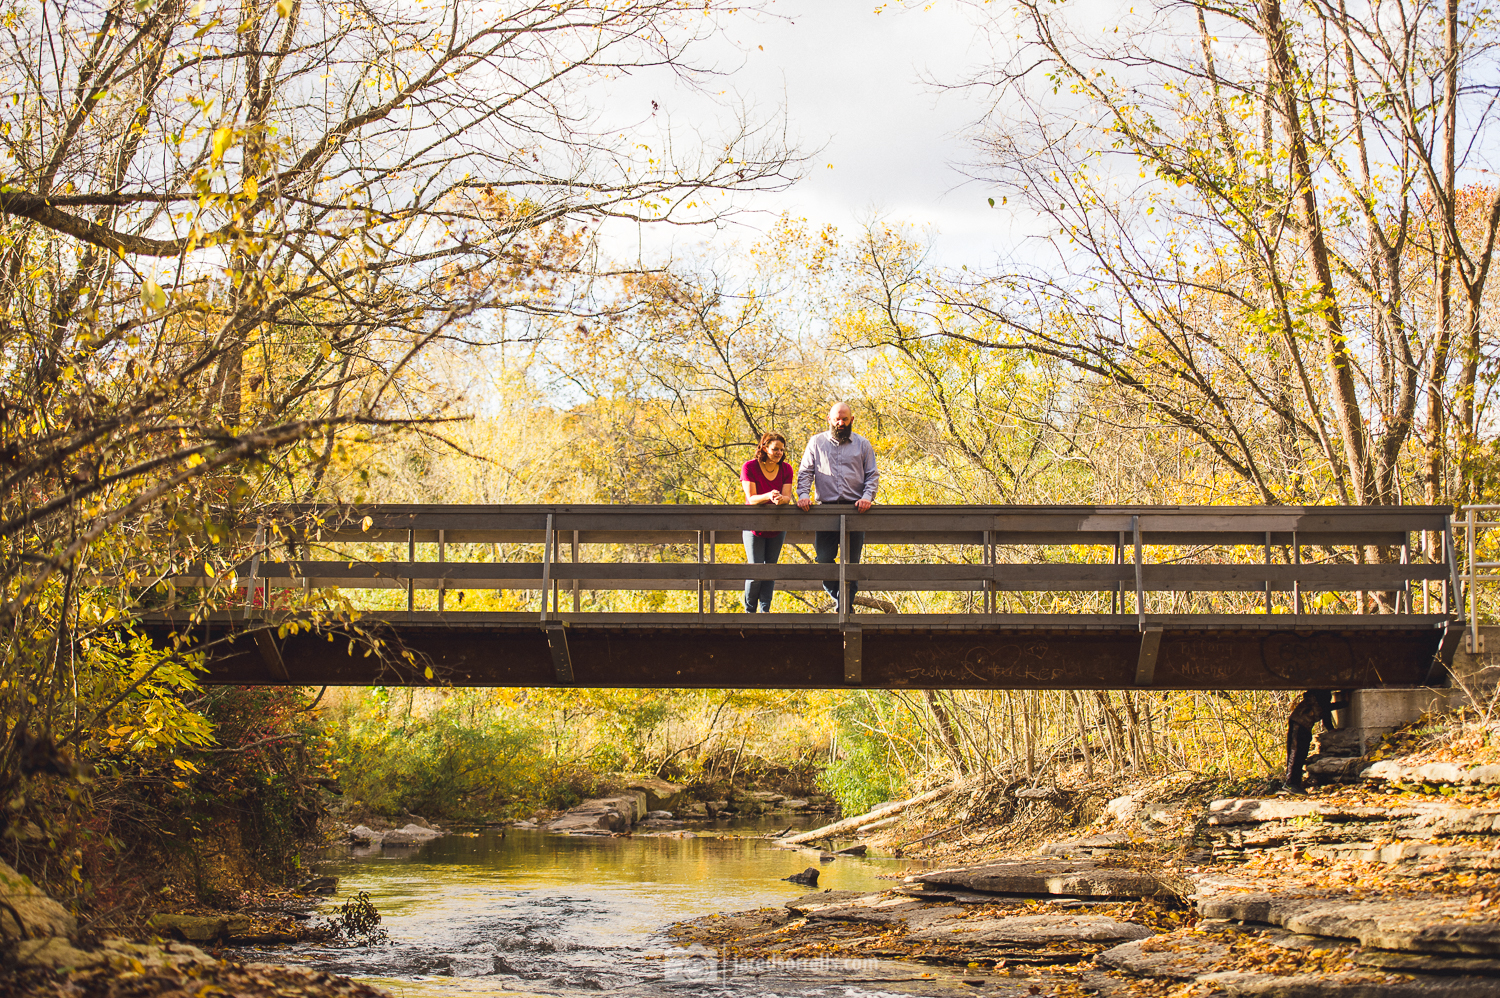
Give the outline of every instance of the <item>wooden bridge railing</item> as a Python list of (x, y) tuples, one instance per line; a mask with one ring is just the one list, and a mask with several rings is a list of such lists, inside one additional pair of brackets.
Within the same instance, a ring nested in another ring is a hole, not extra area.
[[(858, 684), (890, 688), (1034, 688), (1333, 689), (1429, 683), (1462, 639), (1463, 594), (1449, 507), (1070, 507), (878, 506), (861, 514), (850, 507), (640, 506), (439, 506), (265, 507), (234, 529), (251, 556), (234, 566), (235, 607), (204, 612), (183, 589), (227, 585), (224, 572), (180, 575), (171, 580), (177, 594), (144, 620), (156, 640), (229, 638), (210, 658), (210, 682), (391, 683), (391, 669), (354, 653), (342, 657), (311, 630), (283, 626), (305, 602), (281, 595), (288, 588), (397, 591), (371, 600), (359, 620), (432, 664), (399, 682), (447, 681), (471, 685), (588, 685), (813, 688)], [(948, 612), (852, 614), (846, 597), (833, 613), (717, 614), (713, 593), (742, 587), (746, 579), (770, 579), (787, 590), (819, 590), (825, 580), (858, 581), (863, 592), (966, 592)], [(740, 562), (744, 530), (785, 530), (791, 546), (811, 542), (816, 531), (864, 532), (863, 563), (810, 564), (790, 546), (774, 566)], [(616, 612), (609, 599), (583, 600), (585, 591), (685, 590), (687, 612)], [(489, 600), (448, 598), (484, 590), (534, 592), (527, 610), (476, 609)], [(1163, 599), (1163, 592), (1220, 596)], [(1313, 597), (1331, 591), (1354, 600)]]
[[(582, 591), (697, 590), (700, 613), (715, 611), (711, 593), (741, 587), (747, 579), (774, 579), (780, 589), (817, 590), (825, 579), (858, 582), (864, 591), (968, 591), (982, 594), (980, 613), (997, 613), (1000, 593), (1108, 593), (1111, 615), (1132, 614), (1146, 627), (1149, 593), (1258, 593), (1246, 612), (1271, 613), (1274, 593), (1286, 593), (1281, 612), (1308, 613), (1303, 594), (1319, 591), (1356, 594), (1383, 593), (1387, 612), (1447, 614), (1462, 611), (1450, 507), (1056, 507), (878, 506), (861, 514), (851, 507), (631, 506), (487, 506), (373, 505), (339, 507), (283, 506), (264, 510), (257, 524), (239, 528), (255, 539), (256, 554), (236, 567), (238, 576), (252, 591), (288, 587), (406, 590), (406, 609), (414, 610), (417, 590), (436, 590), (439, 611), (449, 590), (530, 590), (549, 594), (537, 611), (542, 621), (559, 613), (564, 592), (578, 613)], [(815, 531), (864, 532), (864, 563), (796, 563), (786, 551), (780, 564), (753, 565), (719, 559), (724, 552), (740, 558), (744, 530), (786, 530), (789, 546), (811, 542)], [(524, 560), (504, 559), (499, 545), (531, 545)], [(583, 560), (589, 546), (610, 545), (612, 560)], [(176, 587), (210, 584), (208, 577), (178, 576)], [(368, 548), (395, 546), (393, 558), (371, 559)], [(889, 561), (880, 558), (892, 546), (918, 550)], [(689, 561), (663, 561), (662, 556), (685, 547)], [(346, 554), (349, 544), (365, 551)]]

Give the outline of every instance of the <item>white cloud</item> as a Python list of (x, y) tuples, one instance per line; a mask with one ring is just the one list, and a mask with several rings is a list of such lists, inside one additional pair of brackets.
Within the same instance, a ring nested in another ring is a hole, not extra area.
[[(638, 121), (650, 117), (652, 100), (675, 132), (711, 135), (726, 113), (719, 101), (739, 99), (765, 116), (784, 105), (789, 135), (806, 151), (821, 149), (807, 165), (806, 178), (788, 191), (740, 197), (739, 203), (757, 213), (740, 220), (747, 227), (761, 227), (782, 211), (849, 230), (874, 209), (897, 221), (940, 229), (935, 259), (949, 264), (988, 262), (1009, 243), (1007, 212), (988, 209), (985, 189), (966, 180), (952, 165), (972, 158), (974, 152), (961, 135), (984, 111), (979, 102), (958, 93), (938, 93), (922, 81), (927, 78), (951, 79), (990, 58), (982, 36), (974, 31), (967, 13), (950, 5), (912, 9), (891, 5), (877, 15), (873, 0), (783, 0), (770, 5), (771, 17), (738, 16), (726, 20), (723, 33), (698, 49), (698, 58), (732, 71), (721, 77), (723, 96), (697, 94), (665, 73), (640, 73), (608, 84), (608, 114)], [(649, 235), (648, 248), (660, 249), (668, 238), (681, 244), (699, 241), (705, 234), (679, 231)], [(613, 251), (634, 252), (636, 234), (617, 233)]]

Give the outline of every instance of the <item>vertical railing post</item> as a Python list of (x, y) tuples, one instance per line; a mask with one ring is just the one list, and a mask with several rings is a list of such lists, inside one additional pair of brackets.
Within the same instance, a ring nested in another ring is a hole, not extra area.
[[(1272, 613), (1272, 583), (1268, 577), (1264, 584), (1264, 593), (1265, 611), (1268, 616)], [(1265, 531), (1265, 564), (1269, 567), (1272, 563), (1272, 535), (1270, 531)]]
[(1466, 526), (1466, 557), (1468, 569), (1467, 577), (1468, 583), (1469, 652), (1473, 654), (1481, 651), (1477, 607), (1477, 531), (1476, 527), (1477, 510), (1472, 506), (1467, 509)]
[(1449, 578), (1443, 588), (1442, 613), (1448, 615), (1457, 610), (1461, 613), (1463, 605), (1463, 594), (1456, 552), (1456, 545), (1451, 514), (1445, 517), (1444, 537), (1444, 561), (1449, 569)]
[[(1420, 533), (1423, 549), (1422, 553), (1424, 566), (1434, 562), (1432, 546), (1433, 532), (1424, 530)], [(1421, 579), (1423, 615), (1431, 614), (1431, 579)]]
[[(1112, 596), (1112, 614), (1123, 614), (1123, 581), (1117, 578)], [(1123, 565), (1125, 538), (1125, 531), (1119, 531), (1117, 537), (1114, 552), (1114, 565)]]
[[(261, 590), (260, 579), (260, 567), (261, 555), (265, 542), (265, 526), (263, 522), (258, 522), (253, 539), (253, 548), (250, 569), (250, 577), (246, 590), (246, 606), (245, 619), (251, 619), (257, 596)], [(269, 601), (263, 598), (260, 605), (264, 606)]]
[(1144, 631), (1145, 627), (1145, 615), (1143, 572), (1143, 555), (1142, 540), (1138, 515), (1133, 515), (1131, 519), (1134, 548), (1134, 557), (1136, 592), (1136, 606), (1139, 628)]
[(697, 562), (700, 567), (697, 583), (698, 601), (698, 614), (703, 614), (705, 609), (704, 590), (704, 581), (701, 568), (704, 562), (704, 546), (703, 531), (699, 529), (696, 533), (697, 541)]
[[(1413, 603), (1411, 596), (1411, 582), (1409, 578), (1402, 581), (1402, 587), (1398, 594), (1397, 605), (1394, 612), (1411, 614)], [(1403, 543), (1401, 547), (1401, 564), (1407, 567), (1410, 563), (1410, 532), (1403, 530)]]
[[(1304, 611), (1302, 595), (1300, 587), (1300, 573), (1295, 573), (1292, 583), (1293, 603), (1293, 615), (1302, 615)], [(1295, 529), (1292, 533), (1292, 549), (1294, 566), (1301, 566), (1300, 544)]]
[(446, 562), (445, 553), (446, 543), (445, 538), (446, 532), (443, 528), (438, 533), (438, 562), (440, 566), (437, 587), (437, 610), (442, 613), (445, 609), (445, 597), (447, 580), (442, 567)]
[(168, 535), (167, 544), (167, 554), (168, 578), (166, 582), (168, 587), (167, 600), (165, 606), (167, 610), (175, 609), (177, 602), (177, 586), (171, 581), (170, 576), (176, 574), (179, 569), (176, 562), (178, 541), (178, 534), (174, 531)]
[(983, 613), (988, 614), (994, 613), (996, 600), (994, 573), (995, 560), (992, 542), (992, 532), (986, 529), (983, 533), (983, 561), (986, 567), (983, 583), (984, 590), (983, 605)]
[(848, 559), (848, 543), (847, 516), (841, 513), (840, 521), (839, 592), (838, 609), (840, 623), (846, 621), (849, 611), (850, 601), (848, 591), (847, 569)]
[[(708, 587), (708, 613), (716, 613), (716, 598), (718, 587), (717, 579), (709, 580)], [(708, 551), (708, 564), (716, 564), (716, 530), (710, 530), (709, 534)]]
[(407, 591), (407, 611), (409, 615), (414, 609), (414, 579), (413, 575), (415, 559), (415, 528), (408, 529), (408, 560)]
[(540, 618), (544, 623), (549, 619), (548, 606), (548, 592), (551, 582), (551, 553), (553, 548), (554, 528), (554, 514), (547, 514), (544, 544), (542, 576), (540, 596)]
[[(573, 613), (581, 613), (581, 600), (580, 581), (576, 576), (572, 581), (572, 591)], [(579, 561), (579, 545), (580, 531), (574, 529), (572, 533), (571, 556), (572, 565), (576, 566)]]

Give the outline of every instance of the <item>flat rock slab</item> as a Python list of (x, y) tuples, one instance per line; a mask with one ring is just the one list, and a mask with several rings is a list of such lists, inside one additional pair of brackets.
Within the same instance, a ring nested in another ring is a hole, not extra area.
[(1214, 965), (1231, 951), (1227, 944), (1205, 933), (1190, 929), (1124, 943), (1096, 955), (1095, 963), (1138, 976), (1191, 980), (1213, 971)]
[(913, 928), (907, 935), (908, 940), (963, 946), (1003, 946), (1038, 947), (1062, 944), (1111, 944), (1140, 939), (1153, 935), (1151, 930), (1138, 924), (1119, 921), (1105, 916), (1060, 914), (989, 918), (951, 918), (930, 925)]
[(1500, 783), (1500, 765), (1485, 765), (1474, 767), (1467, 767), (1451, 763), (1433, 763), (1413, 766), (1404, 764), (1396, 760), (1382, 760), (1362, 770), (1359, 775), (1365, 779), (1401, 782), (1492, 785)]
[(1248, 799), (1222, 799), (1211, 802), (1207, 810), (1209, 825), (1223, 826), (1293, 821), (1364, 822), (1402, 820), (1417, 818), (1429, 813), (1427, 809), (1371, 807), (1337, 807), (1313, 800), (1265, 799), (1252, 798)]
[[(903, 884), (893, 890), (897, 893), (910, 897), (940, 902), (952, 902), (962, 905), (970, 905), (983, 904), (992, 905), (1006, 900), (1003, 896), (957, 888), (947, 888), (917, 884)], [(1016, 904), (1022, 903), (1017, 899)]]
[(1412, 828), (1428, 835), (1473, 835), (1500, 834), (1500, 809), (1440, 808), (1426, 812), (1409, 822)]
[(783, 906), (796, 914), (804, 914), (807, 909), (828, 905), (849, 903), (858, 899), (880, 895), (869, 892), (827, 889), (823, 891), (809, 893), (786, 902)]
[(1408, 952), (1500, 957), (1500, 920), (1472, 916), (1468, 900), (1435, 899), (1388, 901), (1345, 901), (1305, 898), (1283, 898), (1268, 894), (1243, 894), (1204, 900), (1198, 904), (1201, 916), (1270, 924), (1295, 932), (1327, 938), (1353, 939), (1368, 947)]
[(1420, 864), (1424, 869), (1461, 870), (1500, 870), (1500, 849), (1482, 850), (1458, 846), (1416, 842), (1383, 843), (1373, 842), (1342, 842), (1332, 844), (1308, 846), (1302, 851), (1307, 858), (1391, 864)]
[(1095, 835), (1045, 843), (1036, 850), (1038, 854), (1044, 856), (1059, 856), (1090, 855), (1097, 850), (1118, 850), (1126, 848), (1129, 844), (1129, 837), (1121, 833), (1104, 833)]
[[(1500, 959), (1391, 952), (1380, 950), (1358, 951), (1352, 959), (1356, 965), (1405, 974), (1425, 974), (1454, 976), (1469, 975), (1500, 977)], [(1500, 994), (1500, 984), (1496, 991)]]
[(1159, 880), (1150, 874), (1126, 868), (1097, 866), (1086, 862), (1057, 860), (996, 863), (948, 870), (926, 872), (906, 878), (906, 883), (920, 883), (941, 888), (957, 888), (994, 894), (1029, 895), (1065, 895), (1082, 898), (1111, 897), (1141, 898), (1173, 893)]
[(900, 895), (875, 893), (851, 898), (845, 898), (819, 903), (816, 897), (786, 907), (807, 918), (813, 919), (882, 924), (906, 923), (918, 914), (936, 910), (943, 915), (955, 915), (959, 911), (950, 905), (938, 905)]
[(1422, 977), (1413, 978), (1371, 971), (1283, 976), (1242, 971), (1230, 971), (1200, 976), (1197, 982), (1217, 988), (1230, 995), (1248, 998), (1495, 998), (1495, 981), (1486, 978)]

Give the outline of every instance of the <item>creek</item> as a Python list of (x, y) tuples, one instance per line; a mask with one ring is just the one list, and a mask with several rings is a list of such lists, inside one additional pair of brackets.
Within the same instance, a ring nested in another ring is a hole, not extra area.
[[(912, 867), (902, 860), (843, 857), (821, 865), (812, 852), (775, 849), (759, 836), (785, 828), (785, 818), (718, 822), (691, 838), (570, 836), (512, 829), (446, 836), (409, 851), (377, 850), (365, 858), (348, 856), (320, 864), (319, 872), (339, 876), (338, 901), (366, 891), (381, 913), (389, 942), (369, 947), (304, 944), (282, 949), (237, 951), (235, 959), (313, 967), (367, 980), (405, 998), (598, 994), (657, 995), (871, 995), (920, 993), (950, 975), (929, 967), (864, 960), (814, 959), (790, 963), (722, 962), (700, 950), (685, 950), (661, 934), (666, 925), (689, 918), (780, 904), (811, 890), (779, 879), (812, 866), (820, 867), (819, 889), (879, 891), (893, 886), (889, 876)], [(333, 914), (334, 901), (319, 914)]]

